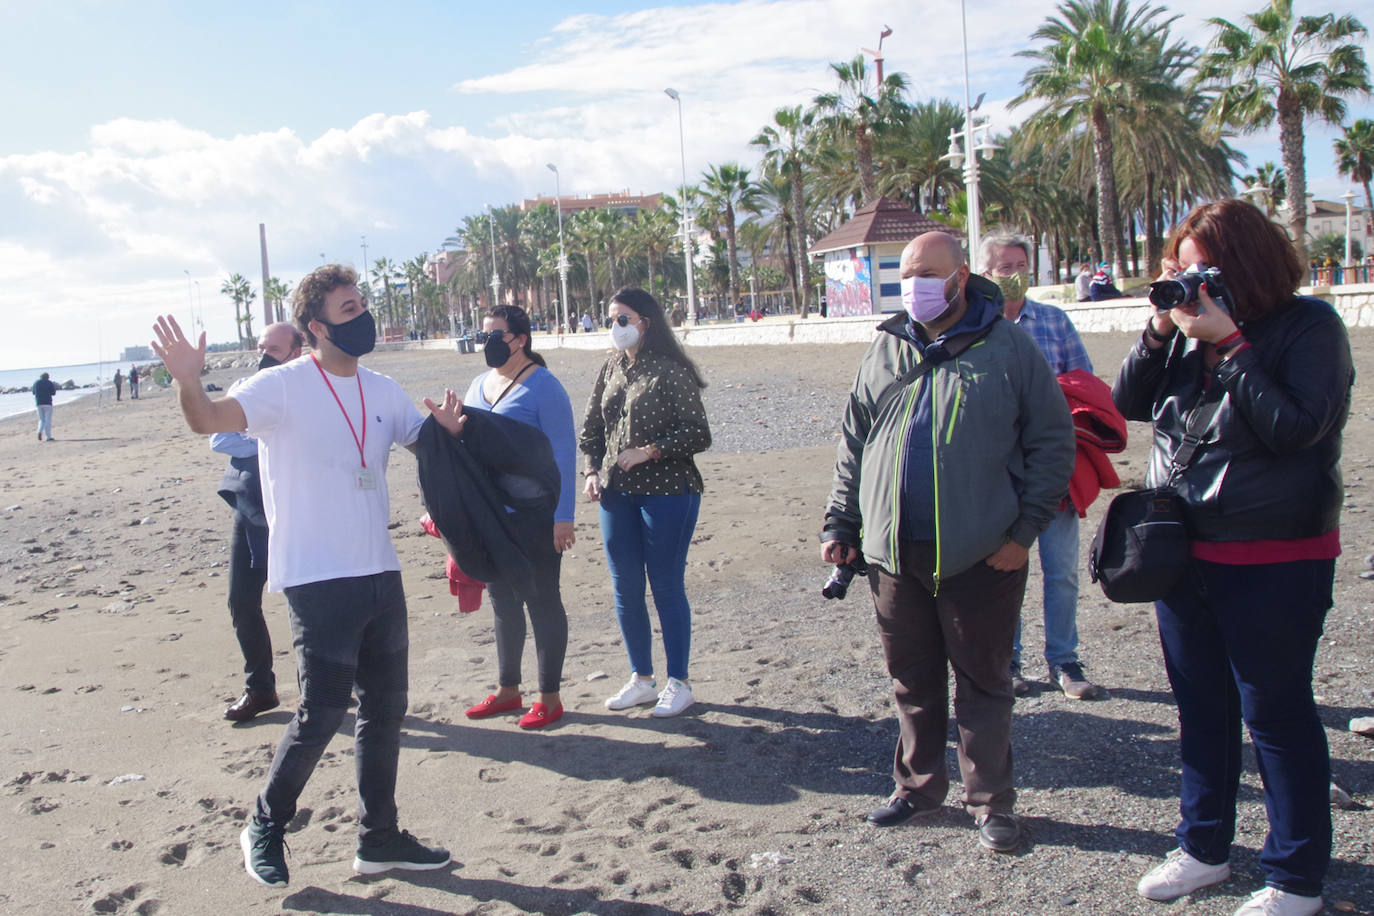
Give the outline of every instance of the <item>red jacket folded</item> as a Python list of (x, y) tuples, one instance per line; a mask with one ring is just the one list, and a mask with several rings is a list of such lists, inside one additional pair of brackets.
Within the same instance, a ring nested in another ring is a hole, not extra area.
[(1087, 509), (1098, 496), (1101, 490), (1119, 487), (1121, 482), (1107, 455), (1124, 451), (1127, 439), (1127, 422), (1114, 404), (1110, 387), (1092, 373), (1079, 369), (1058, 375), (1058, 381), (1069, 405), (1074, 425), (1076, 440), (1075, 468), (1069, 484), (1069, 496), (1079, 516), (1084, 518)]
[[(451, 555), (446, 558), (446, 575), (449, 581), (450, 593), (458, 597), (459, 611), (463, 613), (470, 613), (478, 610), (481, 605), (484, 584), (467, 576), (458, 566)], [(441, 537), (428, 512), (419, 519), (421, 525), (428, 534), (437, 537)]]

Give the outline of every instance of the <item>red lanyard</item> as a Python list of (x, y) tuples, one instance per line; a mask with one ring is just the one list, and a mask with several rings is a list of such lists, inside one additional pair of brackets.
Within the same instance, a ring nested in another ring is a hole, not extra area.
[(366, 409), (361, 382), (360, 374), (355, 373), (357, 378), (362, 416), (362, 435), (360, 439), (350, 418), (331, 382), (314, 354), (311, 357), (344, 416), (359, 451), (362, 468), (366, 467), (364, 448), (366, 440)]

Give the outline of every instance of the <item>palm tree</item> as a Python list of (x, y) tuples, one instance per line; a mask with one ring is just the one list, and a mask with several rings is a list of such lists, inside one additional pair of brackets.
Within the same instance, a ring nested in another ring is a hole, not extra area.
[(1345, 96), (1370, 92), (1369, 70), (1358, 38), (1367, 34), (1365, 27), (1351, 15), (1295, 16), (1291, 0), (1271, 0), (1262, 11), (1245, 16), (1249, 26), (1243, 28), (1219, 17), (1207, 20), (1217, 30), (1206, 54), (1198, 61), (1196, 82), (1217, 92), (1207, 117), (1212, 125), (1230, 124), (1246, 134), (1264, 129), (1277, 120), (1282, 161), (1287, 180), (1287, 215), (1289, 230), (1301, 259), (1306, 262), (1306, 180), (1303, 121), (1309, 116), (1337, 125), (1345, 119)]
[(1368, 210), (1367, 218), (1374, 218), (1374, 197), (1371, 193), (1371, 181), (1374, 177), (1374, 120), (1360, 119), (1345, 129), (1343, 136), (1334, 141), (1338, 172), (1361, 184), (1365, 191)]
[(1029, 142), (1057, 143), (1087, 128), (1092, 135), (1097, 197), (1097, 227), (1104, 260), (1116, 262), (1121, 276), (1126, 273), (1125, 249), (1121, 242), (1121, 224), (1115, 170), (1114, 124), (1140, 107), (1166, 104), (1180, 93), (1170, 74), (1173, 62), (1183, 53), (1178, 47), (1167, 48), (1169, 26), (1178, 16), (1163, 18), (1165, 9), (1144, 4), (1132, 12), (1127, 0), (1068, 0), (1057, 8), (1060, 16), (1047, 19), (1031, 36), (1048, 44), (1018, 54), (1037, 61), (1020, 81), (1024, 91), (1012, 101), (1013, 107), (1037, 99), (1043, 104), (1025, 123)]
[(870, 79), (865, 58), (860, 54), (850, 61), (830, 63), (830, 67), (839, 82), (838, 90), (816, 96), (813, 102), (820, 127), (832, 138), (846, 138), (853, 142), (861, 193), (860, 205), (870, 202), (877, 196), (874, 159), (875, 136), (883, 131), (905, 108), (903, 97), (907, 87), (906, 76), (899, 72), (888, 74), (879, 85)]
[(750, 143), (763, 149), (763, 167), (766, 175), (780, 177), (788, 183), (791, 197), (790, 205), (783, 213), (785, 219), (790, 217), (795, 250), (790, 241), (786, 247), (795, 252), (796, 271), (790, 271), (796, 304), (803, 318), (809, 315), (809, 298), (806, 293), (810, 286), (810, 263), (806, 253), (809, 246), (807, 235), (805, 171), (807, 148), (815, 121), (815, 113), (795, 106), (775, 110), (772, 125), (766, 125)]
[(1275, 214), (1275, 202), (1286, 198), (1286, 182), (1283, 169), (1269, 160), (1256, 167), (1255, 173), (1243, 175), (1241, 181), (1247, 190), (1255, 188), (1265, 188), (1264, 202), (1267, 215), (1272, 218)]
[(291, 286), (278, 278), (270, 277), (264, 294), (267, 301), (273, 305), (273, 313), (277, 322), (284, 321), (286, 315), (284, 304), (291, 294), (292, 290)]
[(962, 106), (948, 100), (940, 99), (914, 104), (879, 144), (883, 162), (878, 177), (879, 192), (893, 199), (906, 201), (917, 214), (928, 208), (937, 209), (964, 187), (962, 173), (944, 158), (950, 133), (961, 125), (963, 120)]
[(384, 308), (385, 320), (387, 324), (394, 325), (396, 319), (393, 302), (392, 289), (392, 280), (398, 275), (398, 268), (394, 261), (387, 258), (378, 258), (373, 263), (371, 273), (373, 280), (382, 282), (384, 291)]
[(739, 299), (739, 284), (737, 254), (737, 222), (739, 211), (757, 212), (759, 204), (758, 186), (749, 178), (749, 170), (733, 163), (710, 166), (703, 175), (703, 187), (705, 206), (703, 214), (708, 211), (718, 216), (719, 225), (723, 226), (726, 243), (729, 275), (729, 294), (732, 304)]

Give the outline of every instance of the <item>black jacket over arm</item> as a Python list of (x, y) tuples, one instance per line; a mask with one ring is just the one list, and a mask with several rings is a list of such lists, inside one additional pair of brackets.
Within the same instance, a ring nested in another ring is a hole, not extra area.
[(488, 411), (464, 407), (463, 412), (467, 419), (461, 438), (452, 437), (431, 415), (423, 424), (416, 445), (419, 479), (424, 503), (452, 558), (466, 575), (481, 582), (518, 580), (534, 573), (530, 558), (552, 548), (553, 515), (560, 494), (560, 478), (548, 438), (538, 428)]

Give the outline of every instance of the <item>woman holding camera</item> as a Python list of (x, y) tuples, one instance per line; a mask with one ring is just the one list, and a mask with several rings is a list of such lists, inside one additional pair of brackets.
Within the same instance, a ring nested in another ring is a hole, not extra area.
[[(1165, 278), (1185, 280), (1188, 301), (1156, 313), (1123, 363), (1113, 399), (1127, 419), (1151, 421), (1155, 432), (1146, 486), (1165, 484), (1192, 411), (1216, 405), (1195, 453), (1176, 480), (1192, 542), (1190, 568), (1156, 608), (1165, 662), (1178, 709), (1182, 771), (1178, 848), (1139, 881), (1138, 892), (1151, 900), (1170, 900), (1227, 879), (1241, 767), (1241, 723), (1249, 729), (1264, 790), (1270, 830), (1260, 856), (1267, 883), (1237, 911), (1237, 916), (1305, 916), (1319, 911), (1332, 834), (1328, 802), (1329, 756), (1311, 687), (1315, 652), (1330, 608), (1343, 492), (1339, 461), (1354, 371), (1342, 318), (1325, 302), (1295, 294), (1305, 274), (1285, 233), (1254, 206), (1235, 199), (1200, 205), (1176, 230), (1167, 251)], [(1210, 267), (1220, 270), (1219, 303), (1194, 274)]]
[[(671, 331), (661, 307), (651, 295), (641, 289), (625, 288), (616, 293), (609, 306), (610, 336), (617, 352), (604, 364), (588, 402), (579, 445), (587, 457), (584, 489), (589, 499), (600, 504), (600, 520), (620, 628), (632, 671), (627, 683), (604, 704), (613, 711), (654, 703), (653, 716), (668, 717), (681, 713), (694, 702), (688, 677), (691, 619), (684, 583), (686, 558), (699, 511), (703, 481), (692, 456), (710, 447), (711, 437), (700, 393), (706, 383)], [(645, 576), (653, 593), (663, 637), (668, 682), (660, 692), (653, 676), (652, 631), (645, 599)]]

